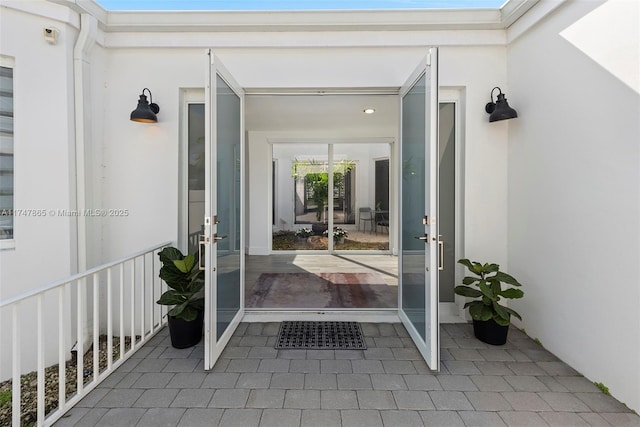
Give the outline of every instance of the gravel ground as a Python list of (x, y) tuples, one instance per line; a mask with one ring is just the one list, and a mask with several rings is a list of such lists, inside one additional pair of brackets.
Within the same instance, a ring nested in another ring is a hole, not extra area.
[[(21, 376), (21, 426), (35, 425), (37, 417), (37, 372), (35, 371)], [(58, 408), (58, 364), (45, 368), (45, 415)], [(11, 425), (12, 409), (11, 394), (12, 380), (0, 383), (0, 426)], [(75, 358), (66, 362), (66, 400), (71, 399), (75, 395), (77, 383), (77, 368)], [(88, 384), (93, 378), (93, 346), (84, 354), (84, 385)], [(99, 337), (99, 367), (101, 373), (107, 365), (107, 335)], [(113, 362), (120, 358), (120, 337), (113, 337)], [(130, 337), (125, 337), (125, 351), (130, 350)], [(140, 337), (136, 337), (137, 342)]]

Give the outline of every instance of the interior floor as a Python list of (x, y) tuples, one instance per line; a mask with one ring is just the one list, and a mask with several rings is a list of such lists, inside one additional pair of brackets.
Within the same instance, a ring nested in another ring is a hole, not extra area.
[(268, 256), (247, 256), (245, 271), (245, 308), (250, 309), (254, 308), (265, 309), (326, 308), (397, 308), (398, 260), (397, 256), (382, 254), (273, 254)]

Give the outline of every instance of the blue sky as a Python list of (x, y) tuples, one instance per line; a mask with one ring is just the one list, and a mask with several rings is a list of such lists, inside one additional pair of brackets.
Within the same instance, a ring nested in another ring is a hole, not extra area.
[(106, 10), (255, 10), (265, 11), (278, 10), (350, 10), (373, 9), (430, 9), (453, 8), (499, 8), (506, 0), (97, 0)]

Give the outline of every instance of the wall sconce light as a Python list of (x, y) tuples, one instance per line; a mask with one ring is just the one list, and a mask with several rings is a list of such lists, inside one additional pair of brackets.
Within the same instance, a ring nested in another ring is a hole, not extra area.
[[(485, 107), (485, 111), (490, 115), (489, 121), (492, 122), (509, 119), (516, 118), (518, 117), (516, 110), (515, 110), (509, 106), (506, 98), (499, 87), (494, 87), (491, 92), (491, 102), (487, 103)], [(493, 93), (497, 88), (499, 92), (495, 104), (493, 101)]]
[[(158, 105), (152, 102), (152, 96), (151, 92), (148, 88), (144, 88), (139, 98), (137, 108), (131, 112), (130, 119), (132, 121), (144, 123), (157, 123), (157, 118), (156, 113), (157, 115), (160, 109)], [(146, 97), (144, 93), (146, 90), (149, 94), (149, 96), (151, 103), (148, 102)]]

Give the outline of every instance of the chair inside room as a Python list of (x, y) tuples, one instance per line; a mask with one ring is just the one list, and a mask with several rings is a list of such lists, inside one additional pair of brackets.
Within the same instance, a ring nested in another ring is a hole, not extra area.
[(362, 230), (366, 232), (367, 224), (369, 224), (370, 232), (373, 232), (374, 220), (373, 210), (369, 207), (360, 207), (359, 210), (358, 226), (358, 230), (360, 230), (360, 224), (364, 222)]
[(382, 233), (384, 229), (388, 235), (389, 229), (389, 215), (388, 211), (376, 211), (375, 216), (375, 229), (377, 235), (378, 230), (379, 226)]

